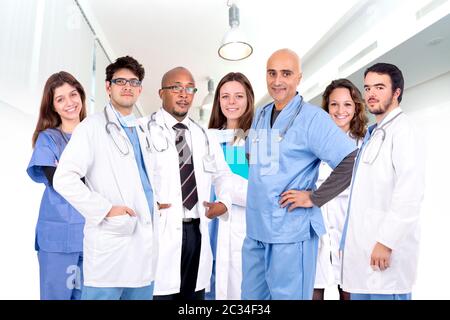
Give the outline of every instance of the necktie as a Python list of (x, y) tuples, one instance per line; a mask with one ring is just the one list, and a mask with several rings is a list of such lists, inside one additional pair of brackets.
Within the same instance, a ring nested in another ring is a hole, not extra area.
[(185, 135), (185, 131), (189, 129), (183, 123), (178, 123), (172, 127), (176, 132), (176, 147), (178, 152), (179, 158), (179, 162), (180, 176), (183, 204), (189, 211), (195, 206), (198, 201), (198, 198), (196, 182), (194, 171), (193, 160), (192, 154), (187, 143)]

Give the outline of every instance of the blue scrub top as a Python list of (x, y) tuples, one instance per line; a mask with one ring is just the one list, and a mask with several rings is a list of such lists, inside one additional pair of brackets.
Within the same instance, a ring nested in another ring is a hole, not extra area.
[(129, 115), (125, 116), (121, 114), (110, 104), (110, 106), (115, 115), (125, 132), (127, 136), (132, 145), (135, 159), (139, 173), (142, 187), (147, 201), (150, 213), (153, 214), (153, 204), (154, 202), (153, 191), (144, 162), (138, 134), (137, 131), (139, 127), (143, 131), (137, 123), (135, 115), (132, 113)]
[[(56, 167), (62, 153), (67, 143), (58, 129), (47, 129), (39, 133), (31, 159), (27, 169), (28, 174), (32, 180), (38, 183), (44, 183), (46, 187), (41, 202), (36, 229), (35, 249), (50, 252), (70, 253), (75, 252), (82, 252), (83, 248), (83, 236), (84, 220), (83, 216), (49, 185), (48, 181), (43, 171), (43, 166)], [(66, 135), (67, 139), (70, 139), (70, 135)]]
[(120, 122), (127, 135), (133, 147), (135, 158), (139, 173), (141, 181), (142, 186), (147, 200), (149, 208), (151, 214), (153, 214), (153, 200), (154, 202), (153, 194), (153, 190), (145, 167), (142, 153), (138, 135), (136, 131), (138, 127), (126, 127)]
[(311, 238), (311, 227), (319, 237), (326, 232), (320, 208), (297, 208), (288, 213), (288, 207), (281, 209), (279, 202), (282, 193), (290, 189), (305, 190), (315, 190), (320, 162), (324, 161), (333, 169), (348, 155), (355, 150), (355, 144), (332, 120), (328, 114), (320, 108), (305, 102), (300, 112), (295, 118), (281, 142), (277, 140), (279, 133), (283, 132), (287, 125), (291, 121), (301, 104), (302, 98), (297, 94), (285, 107), (278, 116), (272, 128), (270, 124), (272, 111), (274, 104), (272, 103), (258, 110), (254, 119), (246, 144), (247, 151), (250, 155), (250, 164), (246, 214), (247, 234), (252, 239), (268, 243), (283, 243), (300, 242)]

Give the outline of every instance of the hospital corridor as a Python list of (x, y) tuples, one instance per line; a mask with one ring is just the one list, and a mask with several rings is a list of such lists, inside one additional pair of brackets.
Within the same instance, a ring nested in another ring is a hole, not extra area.
[(0, 0), (0, 138), (2, 178), (0, 197), (4, 209), (0, 229), (2, 260), (0, 267), (0, 300), (94, 299), (183, 300), (303, 300), (316, 299), (333, 300), (373, 294), (416, 300), (450, 300), (450, 256), (447, 252), (450, 208), (447, 204), (450, 154), (448, 126), (450, 115), (450, 0), (171, 0)]

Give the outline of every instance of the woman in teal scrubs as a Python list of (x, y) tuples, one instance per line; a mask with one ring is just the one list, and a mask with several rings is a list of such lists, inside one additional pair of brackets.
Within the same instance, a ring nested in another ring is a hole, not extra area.
[(233, 205), (226, 220), (216, 218), (211, 222), (210, 231), (213, 250), (215, 258), (215, 270), (213, 284), (214, 292), (208, 297), (214, 297), (218, 300), (237, 300), (241, 298), (242, 265), (242, 245), (246, 234), (245, 211), (247, 194), (248, 162), (245, 155), (245, 139), (247, 132), (251, 125), (254, 113), (254, 95), (252, 86), (244, 74), (232, 72), (223, 77), (219, 83), (215, 94), (209, 126), (210, 129), (218, 129), (216, 133), (224, 151), (225, 159), (233, 172), (234, 186), (232, 198)]
[(45, 300), (67, 300), (80, 298), (82, 284), (83, 238), (84, 218), (62, 197), (53, 189), (53, 176), (62, 152), (69, 141), (73, 130), (86, 117), (85, 92), (81, 84), (69, 73), (62, 71), (52, 75), (47, 81), (44, 88), (38, 121), (32, 138), (33, 152), (27, 171), (32, 181), (45, 184), (45, 189), (42, 199), (36, 228), (35, 247), (38, 253), (40, 276), (40, 299)]

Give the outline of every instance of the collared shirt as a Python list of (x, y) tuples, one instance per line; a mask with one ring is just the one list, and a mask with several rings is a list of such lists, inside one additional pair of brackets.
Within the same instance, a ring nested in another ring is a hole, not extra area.
[[(176, 133), (172, 126), (176, 125), (177, 123), (181, 123), (187, 126), (188, 130), (185, 130), (185, 136), (189, 147), (192, 153), (193, 151), (192, 144), (192, 140), (190, 131), (192, 126), (188, 116), (185, 117), (181, 122), (176, 119), (169, 113), (162, 107), (162, 112), (165, 124), (171, 136), (174, 143), (176, 138)], [(184, 213), (183, 218), (200, 218), (200, 210), (199, 203), (198, 203), (190, 210), (184, 207)]]

